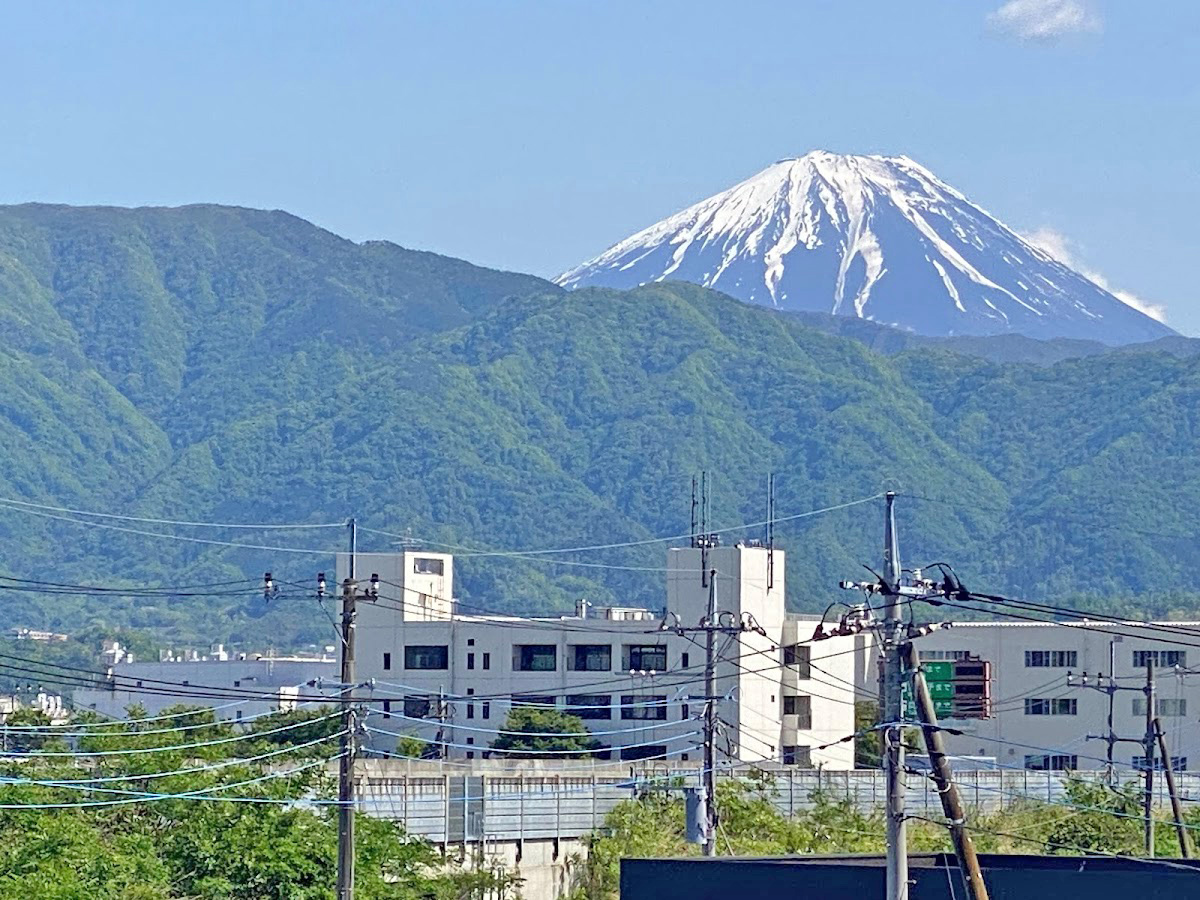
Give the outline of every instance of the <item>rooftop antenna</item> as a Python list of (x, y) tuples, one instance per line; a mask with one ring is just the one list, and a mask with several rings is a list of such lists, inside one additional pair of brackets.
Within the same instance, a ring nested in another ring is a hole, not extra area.
[(693, 475), (691, 481), (691, 505), (690, 528), (690, 546), (695, 549), (698, 545), (698, 518), (697, 477)]
[(701, 535), (700, 545), (701, 553), (701, 587), (708, 587), (708, 548), (709, 544), (708, 525), (708, 499), (707, 472), (702, 470), (701, 477), (700, 531)]

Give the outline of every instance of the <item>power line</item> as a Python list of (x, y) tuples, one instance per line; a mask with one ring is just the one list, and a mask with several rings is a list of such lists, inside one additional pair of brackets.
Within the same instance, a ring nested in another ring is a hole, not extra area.
[(58, 513), (144, 523), (169, 525), (183, 527), (202, 527), (220, 529), (238, 529), (261, 530), (345, 528), (345, 521), (330, 523), (250, 523), (194, 521), (124, 515), (62, 507), (9, 498), (0, 498), (0, 504), (7, 504)]
[[(531, 556), (574, 553), (642, 546), (693, 538), (692, 533), (686, 533), (639, 540), (604, 544), (569, 547), (516, 550), (487, 550), (425, 540), (421, 541), (432, 546), (440, 546), (460, 551), (465, 555), (480, 556)], [(773, 518), (774, 523), (798, 520), (856, 506), (879, 499), (884, 494), (878, 493), (872, 496), (791, 515)], [(716, 529), (711, 529), (708, 533), (717, 534), (763, 527), (767, 520)], [(412, 540), (410, 536), (363, 527), (362, 531), (404, 541)]]

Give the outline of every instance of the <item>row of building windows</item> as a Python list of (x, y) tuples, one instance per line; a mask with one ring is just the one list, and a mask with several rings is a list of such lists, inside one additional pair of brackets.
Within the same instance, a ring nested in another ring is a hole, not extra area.
[(1077, 698), (1026, 698), (1024, 702), (1024, 715), (1059, 716), (1077, 716)]
[[(552, 672), (558, 669), (558, 646), (553, 644), (519, 644), (512, 647), (512, 669), (521, 672)], [(566, 660), (568, 671), (598, 672), (612, 671), (613, 647), (607, 644), (578, 644), (567, 647)], [(660, 644), (647, 645), (623, 645), (620, 671), (666, 671), (668, 667), (667, 646)], [(403, 652), (404, 668), (408, 670), (449, 670), (449, 645), (406, 645)], [(783, 648), (784, 664), (795, 667), (798, 677), (805, 680), (811, 677), (810, 658), (811, 648), (806, 645), (792, 645)], [(477, 653), (468, 650), (465, 668), (472, 670), (476, 669)], [(392, 671), (392, 652), (384, 652), (382, 662), (383, 671)], [(491, 653), (483, 652), (480, 660), (483, 670), (491, 669)], [(680, 667), (686, 669), (690, 667), (689, 652), (680, 654)]]
[[(1028, 668), (1078, 668), (1078, 650), (1026, 650), (1024, 654), (1024, 665)], [(1150, 664), (1157, 668), (1164, 668), (1178, 666), (1186, 666), (1186, 650), (1133, 650), (1132, 655), (1132, 666), (1140, 670)], [(924, 661), (946, 661), (967, 659), (970, 655), (968, 650), (920, 650), (920, 658)]]
[[(1024, 702), (1024, 715), (1077, 716), (1077, 698), (1026, 698)], [(1155, 707), (1156, 715), (1163, 717), (1183, 717), (1187, 715), (1187, 702), (1185, 698), (1156, 698)], [(1146, 701), (1144, 697), (1132, 698), (1131, 712), (1135, 716), (1143, 717), (1146, 713)]]
[[(666, 695), (620, 695), (618, 709), (621, 720), (667, 721), (670, 704)], [(449, 716), (452, 706), (464, 705), (466, 719), (475, 719), (476, 701), (472, 700), (469, 692), (468, 696), (452, 703), (429, 696), (408, 696), (403, 699), (403, 716), (410, 718), (439, 718)], [(562, 710), (581, 719), (598, 720), (610, 720), (613, 716), (612, 695), (600, 694), (565, 695)], [(516, 695), (512, 701), (512, 707), (558, 708), (557, 699), (554, 695)], [(491, 719), (491, 701), (478, 701), (482, 719)], [(390, 718), (393, 711), (393, 700), (383, 700), (383, 718)], [(684, 702), (680, 707), (680, 721), (690, 718), (690, 705)]]
[[(512, 647), (512, 671), (529, 672), (552, 672), (558, 669), (558, 646), (553, 644), (525, 644)], [(606, 644), (582, 644), (568, 646), (566, 663), (568, 671), (603, 672), (612, 671), (613, 648)], [(668, 663), (666, 645), (625, 645), (622, 649), (622, 670), (666, 671)], [(405, 670), (449, 670), (449, 645), (409, 645), (404, 648), (403, 658)], [(478, 653), (468, 650), (466, 658), (466, 668), (474, 671), (478, 657), (482, 670), (491, 670), (491, 652)], [(383, 652), (382, 669), (390, 672), (393, 663), (392, 652)], [(681, 668), (689, 668), (689, 653), (685, 652), (680, 655)]]
[[(1069, 754), (1048, 754), (1044, 755), (1028, 755), (1024, 757), (1024, 767), (1029, 770), (1052, 771), (1070, 771), (1078, 769), (1078, 756)], [(1181, 771), (1186, 770), (1189, 759), (1185, 756), (1171, 756), (1171, 766), (1174, 771)], [(1133, 770), (1144, 771), (1146, 767), (1146, 758), (1142, 756), (1133, 756), (1131, 763)], [(1155, 757), (1153, 765), (1155, 771), (1162, 771), (1164, 767), (1161, 759)]]

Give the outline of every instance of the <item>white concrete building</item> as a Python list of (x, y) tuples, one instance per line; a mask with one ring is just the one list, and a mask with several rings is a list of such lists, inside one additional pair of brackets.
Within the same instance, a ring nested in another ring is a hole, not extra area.
[[(368, 746), (388, 753), (402, 733), (435, 743), (448, 758), (484, 758), (513, 705), (547, 705), (578, 715), (614, 759), (664, 758), (681, 761), (701, 760), (700, 717), (703, 710), (704, 635), (681, 637), (664, 626), (697, 626), (708, 607), (708, 578), (702, 575), (700, 548), (670, 549), (665, 610), (590, 607), (581, 600), (574, 615), (538, 618), (473, 613), (453, 599), (453, 556), (420, 551), (357, 555), (356, 574), (361, 591), (378, 575), (378, 598), (359, 600), (357, 626), (357, 678), (375, 682)], [(734, 637), (718, 636), (719, 758), (844, 768), (853, 767), (853, 742), (815, 749), (853, 733), (853, 656), (849, 638), (790, 647), (810, 635), (816, 620), (787, 619), (784, 609), (784, 553), (760, 547), (739, 545), (707, 549), (707, 566), (717, 570), (717, 607), (729, 622), (751, 621), (765, 633), (749, 631)], [(808, 691), (812, 662), (835, 674), (835, 686)], [(337, 585), (348, 575), (348, 555), (338, 555)]]
[[(1200, 768), (1200, 674), (1189, 674), (1188, 666), (1200, 663), (1200, 623), (1178, 622), (1156, 623), (1165, 630), (1081, 619), (1062, 623), (1002, 622), (964, 622), (916, 640), (923, 661), (977, 658), (991, 663), (991, 719), (946, 719), (946, 724), (964, 734), (946, 734), (947, 749), (954, 755), (995, 757), (999, 766), (1037, 770), (1092, 770), (1106, 767), (1106, 742), (1086, 737), (1108, 733), (1109, 694), (1096, 689), (1098, 674), (1103, 673), (1101, 684), (1108, 684), (1110, 674), (1124, 688), (1113, 695), (1113, 732), (1122, 737), (1140, 738), (1145, 732), (1145, 696), (1137, 689), (1145, 684), (1147, 661), (1155, 665), (1156, 704), (1176, 769)], [(1132, 742), (1115, 744), (1114, 763), (1126, 771), (1143, 765), (1143, 750)], [(876, 691), (871, 654), (865, 645), (857, 667), (861, 690)], [(1083, 672), (1088, 674), (1087, 686), (1081, 686)]]
[[(310, 697), (318, 693), (335, 694), (337, 688), (308, 686), (315, 681), (338, 682), (340, 664), (331, 657), (257, 657), (245, 659), (207, 659), (203, 660), (120, 663), (108, 669), (114, 677), (112, 689), (81, 689), (74, 692), (74, 707), (79, 710), (90, 709), (108, 717), (124, 718), (129, 707), (136, 705), (145, 709), (148, 715), (156, 715), (166, 708), (179, 705), (207, 706), (215, 710), (218, 720), (237, 721), (272, 712), (296, 708), (299, 697)], [(207, 687), (229, 693), (229, 699), (216, 699), (203, 696)], [(193, 699), (185, 694), (190, 690), (201, 695)], [(248, 694), (244, 701), (237, 696), (237, 690)]]

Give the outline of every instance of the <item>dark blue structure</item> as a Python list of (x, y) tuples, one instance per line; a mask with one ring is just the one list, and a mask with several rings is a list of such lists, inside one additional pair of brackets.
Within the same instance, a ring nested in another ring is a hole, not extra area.
[[(621, 864), (621, 900), (847, 900), (877, 900), (885, 895), (885, 860), (879, 856), (838, 856), (834, 857), (746, 858), (625, 859)], [(991, 900), (1200, 900), (1200, 860), (1145, 861), (1109, 858), (980, 854), (979, 858)], [(966, 894), (953, 854), (910, 855), (910, 900), (962, 900)]]

